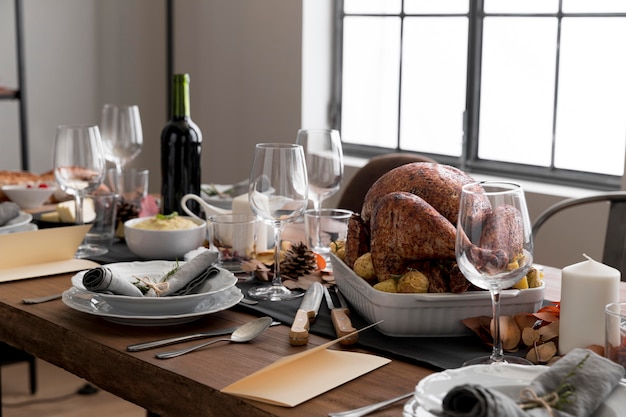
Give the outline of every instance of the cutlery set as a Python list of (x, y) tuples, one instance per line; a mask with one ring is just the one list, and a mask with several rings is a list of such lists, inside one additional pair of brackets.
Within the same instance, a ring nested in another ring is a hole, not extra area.
[(332, 291), (336, 294), (339, 301), (340, 307), (336, 307), (334, 303), (329, 290), (325, 286), (318, 282), (314, 282), (306, 292), (296, 313), (289, 335), (290, 344), (294, 346), (306, 345), (308, 343), (309, 331), (310, 326), (317, 316), (322, 299), (324, 297), (331, 314), (331, 318), (336, 334), (338, 338), (351, 334), (353, 335), (339, 341), (340, 344), (349, 345), (356, 343), (358, 339), (357, 329), (353, 327), (349, 317), (349, 312), (346, 301), (335, 286)]

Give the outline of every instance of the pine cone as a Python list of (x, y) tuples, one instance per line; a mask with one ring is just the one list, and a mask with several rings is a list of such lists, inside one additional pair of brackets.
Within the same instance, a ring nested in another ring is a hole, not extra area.
[(301, 242), (291, 246), (291, 248), (286, 252), (283, 260), (280, 265), (280, 269), (281, 275), (288, 278), (295, 279), (315, 271), (317, 267), (316, 255), (303, 243)]

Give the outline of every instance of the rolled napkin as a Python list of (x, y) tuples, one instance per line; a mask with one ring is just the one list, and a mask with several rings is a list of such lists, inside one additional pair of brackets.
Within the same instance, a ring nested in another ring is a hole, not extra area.
[(472, 384), (466, 384), (455, 387), (448, 392), (444, 398), (442, 405), (444, 415), (452, 417), (526, 417), (530, 416), (537, 417), (589, 417), (598, 408), (613, 391), (625, 374), (624, 367), (609, 360), (589, 350), (577, 348), (571, 351), (559, 360), (546, 371), (536, 377), (528, 387), (522, 391), (520, 400), (517, 401), (495, 390)]
[(157, 289), (151, 288), (144, 296), (160, 296), (183, 295), (193, 293), (195, 289), (201, 285), (209, 278), (219, 273), (220, 270), (214, 265), (218, 258), (218, 253), (213, 251), (204, 251), (183, 264), (165, 281), (165, 285)]
[[(129, 277), (121, 276), (105, 266), (96, 267), (85, 272), (82, 279), (83, 286), (89, 291), (121, 295), (141, 297), (175, 296), (192, 294), (210, 278), (220, 273), (220, 269), (213, 265), (217, 260), (217, 252), (206, 251), (201, 253), (178, 267), (173, 273), (160, 282), (150, 282), (139, 277), (135, 277), (136, 285)], [(140, 286), (151, 288), (144, 294)]]
[(136, 286), (127, 280), (120, 277), (116, 277), (109, 268), (102, 266), (87, 270), (83, 276), (83, 285), (87, 290), (95, 292), (102, 292), (120, 295), (143, 297), (142, 291)]
[(0, 226), (3, 226), (11, 220), (19, 216), (20, 210), (19, 206), (13, 202), (2, 202), (0, 205)]

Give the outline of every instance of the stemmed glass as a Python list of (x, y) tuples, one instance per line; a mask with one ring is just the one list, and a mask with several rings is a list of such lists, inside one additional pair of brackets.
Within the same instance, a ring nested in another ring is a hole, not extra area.
[(306, 158), (307, 171), (309, 184), (309, 197), (313, 202), (313, 207), (317, 212), (321, 207), (323, 200), (336, 193), (340, 187), (344, 168), (342, 146), (339, 132), (337, 130), (321, 129), (300, 129), (297, 135), (296, 144), (302, 145)]
[(490, 356), (481, 357), (468, 361), (463, 365), (503, 363), (531, 364), (526, 359), (512, 356), (504, 356), (500, 332), (500, 298), (502, 290), (509, 288), (525, 276), (533, 261), (533, 245), (531, 227), (523, 190), (519, 185), (507, 182), (485, 181), (464, 185), (462, 190), (458, 220), (456, 244), (456, 257), (459, 268), (465, 277), (475, 285), (491, 292), (493, 316), (493, 349)]
[[(54, 172), (55, 178), (61, 189), (75, 198), (75, 215), (76, 223), (80, 225), (84, 224), (83, 213), (83, 204), (85, 195), (96, 190), (102, 182), (105, 174), (106, 163), (104, 158), (101, 138), (98, 126), (82, 125), (62, 125), (57, 128), (54, 150)], [(82, 243), (74, 256), (80, 258), (100, 255), (107, 252), (106, 248), (96, 245)]]
[(301, 217), (308, 203), (307, 192), (307, 172), (303, 149), (300, 145), (280, 143), (262, 143), (256, 145), (249, 183), (249, 200), (252, 212), (262, 221), (272, 226), (274, 230), (275, 251), (274, 275), (271, 285), (256, 287), (249, 290), (249, 296), (253, 298), (274, 301), (291, 299), (301, 296), (302, 292), (291, 291), (283, 285), (280, 270), (281, 233), (286, 223), (292, 222)]
[(120, 176), (127, 163), (133, 160), (141, 151), (143, 140), (143, 135), (139, 109), (137, 105), (119, 105), (105, 104), (102, 109), (101, 122), (100, 126), (105, 158), (109, 161), (115, 164), (117, 173), (116, 184), (116, 189), (120, 190)]

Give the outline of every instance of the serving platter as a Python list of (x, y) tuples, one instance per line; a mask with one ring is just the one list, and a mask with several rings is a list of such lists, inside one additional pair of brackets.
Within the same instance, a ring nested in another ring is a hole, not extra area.
[[(539, 375), (550, 368), (546, 366), (531, 366), (512, 364), (504, 364), (500, 365), (476, 365), (443, 371), (429, 375), (423, 379), (417, 384), (414, 396), (403, 407), (403, 417), (430, 417), (435, 415), (426, 410), (441, 412), (443, 397), (455, 386), (466, 384), (479, 384), (485, 387), (499, 391), (512, 398), (517, 398), (522, 388), (526, 387)], [(607, 399), (591, 417), (617, 417), (626, 407), (626, 383), (621, 382)]]
[(62, 296), (62, 301), (69, 307), (77, 311), (100, 317), (114, 323), (133, 326), (163, 326), (180, 324), (194, 321), (200, 318), (232, 307), (243, 299), (243, 295), (239, 288), (234, 286), (226, 290), (209, 296), (202, 301), (190, 312), (181, 314), (161, 315), (138, 315), (121, 311), (112, 306), (98, 294), (89, 292), (73, 287), (65, 291)]
[[(225, 269), (219, 268), (219, 273), (206, 280), (198, 289), (197, 293), (179, 296), (151, 297), (138, 297), (91, 292), (85, 288), (82, 281), (86, 270), (80, 271), (71, 278), (73, 287), (93, 295), (98, 295), (98, 299), (113, 307), (118, 311), (135, 315), (152, 316), (179, 314), (190, 312), (208, 296), (222, 292), (234, 286), (238, 278)], [(113, 274), (131, 283), (137, 281), (137, 277), (141, 277), (159, 281), (178, 264), (173, 261), (133, 261), (107, 264), (102, 266), (108, 267)], [(182, 266), (185, 262), (178, 262)]]

